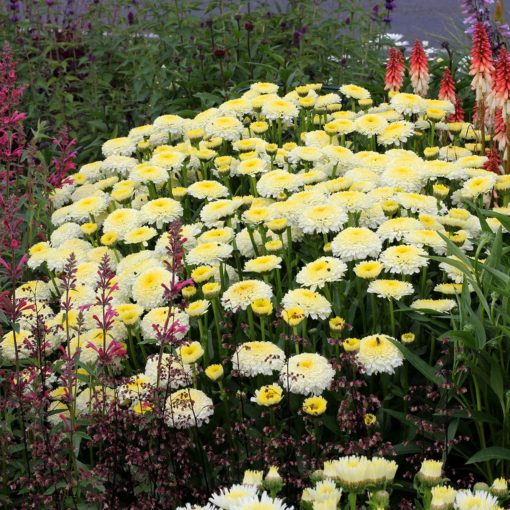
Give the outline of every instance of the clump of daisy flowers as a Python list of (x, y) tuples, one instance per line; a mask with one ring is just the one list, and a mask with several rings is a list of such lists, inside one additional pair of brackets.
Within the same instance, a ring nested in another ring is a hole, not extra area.
[[(491, 236), (504, 235), (508, 208), (507, 180), (493, 171), (495, 165), (470, 142), (481, 134), (466, 122), (448, 122), (458, 106), (447, 99), (426, 98), (428, 87), (415, 87), (420, 95), (403, 90), (399, 80), (385, 100), (378, 102), (367, 89), (347, 83), (332, 91), (317, 83), (300, 86), (284, 94), (276, 83), (254, 83), (243, 95), (187, 119), (169, 113), (102, 145), (103, 158), (82, 166), (50, 197), (54, 207), (51, 236), (29, 248), (25, 262), (35, 278), (16, 289), (10, 305), (15, 319), (0, 341), (0, 363), (9, 370), (23, 366), (29, 380), (41, 357), (34, 356), (34, 330), (48, 333), (38, 352), (61, 370), (64, 352), (73, 383), (62, 389), (61, 376), (47, 378), (45, 390), (51, 397), (51, 426), (74, 430), (92, 410), (113, 417), (118, 410), (141, 424), (157, 423), (156, 430), (174, 435), (189, 451), (174, 446), (168, 462), (176, 479), (181, 465), (192, 494), (214, 493), (205, 508), (283, 510), (287, 504), (276, 496), (284, 481), (300, 489), (311, 472), (317, 474), (314, 486), (306, 490), (302, 500), (314, 509), (336, 508), (342, 498), (353, 508), (364, 497), (373, 508), (387, 508), (398, 465), (388, 458), (393, 446), (417, 435), (430, 445), (430, 436), (405, 424), (413, 384), (436, 378), (444, 391), (450, 387), (438, 364), (438, 334), (459, 329), (459, 299), (475, 298), (475, 271), (490, 254)], [(415, 477), (429, 508), (449, 508), (451, 495), (432, 460)], [(141, 442), (159, 460), (165, 447), (148, 432)], [(241, 485), (232, 485), (241, 469), (252, 469)], [(492, 218), (482, 222), (475, 212), (481, 208)], [(346, 446), (346, 455), (338, 459), (338, 443)], [(456, 495), (458, 508), (471, 495)], [(263, 479), (259, 471), (278, 465)], [(101, 406), (91, 404), (99, 390)], [(403, 419), (402, 431), (396, 425), (397, 416)], [(158, 481), (164, 467), (152, 473)]]
[[(395, 461), (379, 457), (369, 458), (355, 455), (324, 462), (323, 468), (314, 472), (311, 477), (311, 485), (300, 492), (299, 498), (300, 508), (309, 509), (325, 508), (332, 509), (343, 508), (355, 510), (360, 507), (387, 509), (393, 508), (392, 499), (396, 473), (399, 467)], [(258, 470), (246, 470), (241, 484), (236, 484), (222, 489), (211, 495), (206, 506), (188, 504), (180, 509), (184, 510), (188, 508), (214, 510), (231, 508), (245, 510), (256, 508), (275, 510), (289, 510), (295, 507), (288, 504), (285, 498), (277, 497), (278, 493), (285, 487), (277, 466), (271, 466), (265, 474)], [(426, 510), (467, 510), (475, 508), (482, 510), (501, 510), (500, 502), (507, 496), (496, 496), (492, 487), (480, 483), (474, 484), (473, 489), (457, 489), (445, 483), (439, 482), (430, 489), (429, 494), (422, 498), (418, 488), (416, 503)], [(506, 485), (499, 480), (494, 484)]]

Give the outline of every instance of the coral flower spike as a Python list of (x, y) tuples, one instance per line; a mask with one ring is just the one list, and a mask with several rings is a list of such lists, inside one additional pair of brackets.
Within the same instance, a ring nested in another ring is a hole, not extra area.
[(508, 144), (506, 127), (502, 112), (502, 109), (497, 109), (495, 115), (494, 130), (493, 139), (498, 145), (499, 150), (504, 154), (504, 159), (507, 159), (506, 149)]
[(448, 117), (448, 122), (460, 122), (464, 121), (464, 112), (462, 108), (462, 104), (460, 99), (456, 92), (456, 88), (454, 79), (450, 70), (447, 66), (444, 70), (438, 94), (438, 98), (441, 100), (449, 100), (455, 107), (455, 112)]
[(501, 47), (498, 54), (498, 58), (493, 76), (493, 87), (488, 99), (489, 106), (494, 110), (501, 108), (505, 122), (508, 122), (508, 117), (510, 114), (510, 55), (505, 47)]
[(390, 48), (388, 51), (388, 60), (386, 66), (385, 85), (384, 89), (393, 92), (398, 92), (402, 88), (405, 71), (405, 64), (404, 57), (401, 51), (395, 48)]
[(429, 80), (430, 80), (428, 68), (428, 62), (421, 42), (417, 40), (414, 44), (410, 59), (410, 76), (414, 92), (418, 95), (425, 97), (429, 87)]
[(485, 153), (485, 109), (486, 95), (491, 91), (492, 75), (494, 71), (494, 63), (490, 44), (486, 28), (484, 24), (480, 22), (476, 24), (473, 36), (471, 55), (471, 66), (470, 73), (473, 77), (471, 87), (475, 92), (478, 105), (479, 119), (479, 123), (481, 131), (481, 136), (482, 152)]
[(498, 58), (493, 75), (493, 87), (487, 99), (488, 106), (491, 110), (496, 112), (494, 140), (498, 143), (501, 150), (506, 151), (504, 158), (506, 162), (505, 167), (505, 173), (510, 173), (510, 159), (508, 156), (508, 146), (510, 138), (510, 55), (504, 47), (501, 47), (498, 54)]
[(473, 77), (471, 85), (472, 89), (476, 91), (476, 98), (478, 101), (483, 99), (490, 90), (492, 81), (491, 77), (494, 67), (492, 52), (486, 28), (484, 24), (480, 22), (476, 24), (473, 36), (471, 55), (471, 66), (470, 73)]
[(447, 66), (444, 70), (438, 94), (438, 98), (441, 100), (448, 100), (454, 105), (456, 101), (456, 96), (455, 83), (450, 69)]

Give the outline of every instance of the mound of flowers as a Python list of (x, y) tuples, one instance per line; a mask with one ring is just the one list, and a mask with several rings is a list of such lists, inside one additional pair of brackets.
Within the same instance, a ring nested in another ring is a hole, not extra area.
[[(325, 462), (323, 468), (312, 473), (311, 478), (311, 486), (303, 490), (300, 496), (300, 508), (308, 510), (345, 508), (351, 510), (358, 508), (357, 504), (364, 504), (363, 508), (389, 508), (390, 494), (389, 489), (394, 482), (395, 475), (398, 468), (396, 462), (376, 457), (369, 459), (367, 457), (349, 456)], [(435, 510), (445, 510), (454, 508), (469, 509), (474, 508), (496, 510), (503, 508), (498, 505), (498, 499), (505, 500), (508, 494), (508, 485), (505, 479), (496, 479), (491, 487), (483, 483), (478, 483), (471, 489), (456, 490), (442, 478), (442, 462), (427, 460), (422, 463), (415, 480), (421, 508)], [(276, 466), (271, 466), (268, 471), (247, 470), (241, 483), (222, 489), (211, 495), (207, 504), (203, 505), (188, 504), (178, 510), (255, 509), (273, 510), (289, 510), (294, 507), (286, 505), (285, 497), (277, 497), (284, 490), (284, 482)]]
[[(432, 381), (459, 399), (443, 403), (461, 413), (463, 389), (456, 376), (464, 373), (458, 345), (439, 338), (441, 333), (455, 327), (461, 303), (472, 299), (472, 265), (483, 264), (488, 234), (505, 232), (510, 175), (500, 175), (497, 152), (479, 154), (486, 135), (469, 123), (450, 118), (460, 113), (454, 99), (426, 99), (418, 94), (396, 91), (402, 84), (398, 77), (387, 102), (375, 103), (368, 90), (349, 83), (331, 92), (320, 84), (308, 84), (280, 96), (276, 83), (254, 83), (244, 95), (187, 119), (169, 114), (103, 144), (104, 159), (83, 166), (51, 197), (54, 207), (50, 240), (31, 246), (27, 265), (38, 277), (14, 289), (11, 328), (0, 343), (1, 362), (12, 369), (21, 394), (39, 395), (53, 432), (60, 430), (74, 442), (73, 464), (108, 487), (117, 487), (114, 498), (143, 479), (139, 492), (173, 507), (191, 499), (203, 502), (216, 488), (237, 482), (245, 469), (278, 468), (275, 487), (267, 480), (215, 492), (208, 508), (239, 509), (284, 509), (274, 489), (284, 479), (292, 505), (311, 477), (317, 483), (302, 496), (307, 509), (336, 508), (345, 492), (350, 509), (366, 498), (370, 508), (388, 508), (399, 457), (401, 467), (390, 507), (407, 508), (410, 483), (424, 458), (437, 459), (434, 484), (418, 476), (423, 508), (497, 508), (506, 494), (506, 484), (495, 481), (497, 490), (453, 491), (444, 480), (463, 468), (458, 456), (446, 467), (443, 458), (466, 437), (457, 437)], [(430, 401), (439, 405), (430, 415), (446, 417), (428, 428), (423, 425)], [(428, 77), (418, 65), (412, 83), (421, 95)], [(450, 354), (455, 358), (451, 369), (441, 364)], [(494, 214), (480, 221), (480, 209)], [(272, 496), (256, 492), (263, 484)], [(230, 503), (232, 491), (242, 495)], [(91, 499), (102, 490), (95, 485)]]

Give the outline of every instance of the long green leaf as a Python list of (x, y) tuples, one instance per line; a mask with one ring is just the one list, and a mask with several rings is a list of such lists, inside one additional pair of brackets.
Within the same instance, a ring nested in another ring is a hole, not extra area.
[(444, 377), (437, 373), (437, 372), (434, 368), (424, 361), (401, 343), (395, 340), (389, 339), (402, 353), (407, 360), (423, 375), (431, 382), (437, 385), (445, 382)]
[(494, 460), (510, 460), (510, 449), (506, 448), (498, 447), (489, 447), (479, 451), (467, 460), (465, 464), (472, 464)]

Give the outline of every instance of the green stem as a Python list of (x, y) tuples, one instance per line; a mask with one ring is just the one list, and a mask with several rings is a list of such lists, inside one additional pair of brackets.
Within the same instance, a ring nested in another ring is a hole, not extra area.
[(396, 333), (395, 317), (393, 300), (391, 298), (388, 300), (389, 306), (390, 324), (391, 332), (391, 336), (395, 337)]
[(249, 328), (250, 339), (251, 341), (255, 340), (255, 332), (254, 321), (253, 312), (250, 306), (247, 308), (247, 312)]
[(260, 315), (260, 322), (261, 336), (261, 340), (264, 341), (266, 340), (265, 329), (265, 323), (264, 316), (262, 315)]
[(218, 301), (216, 297), (211, 300), (213, 309), (213, 313), (214, 319), (219, 352), (218, 352), (220, 360), (223, 353), (222, 340), (221, 330), (220, 325), (220, 314), (218, 306)]
[(357, 494), (355, 493), (350, 492), (348, 495), (349, 510), (356, 510)]

